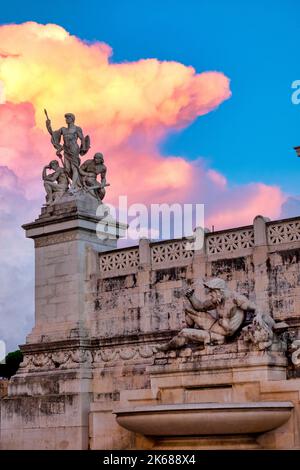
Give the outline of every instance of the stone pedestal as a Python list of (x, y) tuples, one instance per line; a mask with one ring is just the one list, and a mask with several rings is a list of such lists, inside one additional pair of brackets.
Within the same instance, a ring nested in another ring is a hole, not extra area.
[(95, 198), (86, 194), (82, 196), (66, 196), (53, 206), (43, 208), (40, 217), (33, 222), (23, 226), (26, 232), (26, 236), (33, 239), (35, 243), (35, 325), (26, 342), (31, 343), (55, 341), (68, 338), (88, 337), (88, 319), (85, 313), (85, 289), (88, 273), (87, 259), (88, 249), (92, 248), (97, 252), (102, 252), (116, 247), (119, 236), (123, 234), (125, 228), (111, 218), (107, 206), (98, 204)]
[(88, 427), (88, 417), (92, 392), (92, 368), (91, 344), (88, 313), (85, 300), (88, 294), (90, 276), (97, 271), (97, 253), (109, 250), (116, 247), (118, 238), (124, 234), (125, 226), (118, 223), (110, 217), (108, 207), (103, 204), (99, 206), (95, 198), (87, 194), (66, 196), (53, 206), (44, 207), (40, 216), (34, 222), (24, 225), (27, 237), (33, 239), (35, 244), (35, 326), (27, 338), (26, 345), (20, 346), (25, 358), (18, 372), (10, 381), (8, 389), (8, 396), (1, 401), (1, 436), (0, 449), (87, 449), (89, 436)]

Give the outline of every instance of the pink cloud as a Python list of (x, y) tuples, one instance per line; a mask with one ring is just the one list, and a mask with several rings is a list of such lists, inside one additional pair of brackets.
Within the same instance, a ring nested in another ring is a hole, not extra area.
[(215, 170), (211, 169), (210, 168), (207, 172), (207, 175), (209, 179), (210, 179), (212, 183), (217, 185), (220, 189), (225, 189), (227, 185), (227, 181), (224, 175), (223, 175)]
[(131, 202), (192, 202), (205, 203), (208, 221), (214, 219), (218, 226), (248, 224), (258, 211), (273, 216), (278, 215), (284, 198), (278, 188), (255, 183), (239, 188), (243, 197), (237, 197), (237, 189), (229, 187), (225, 176), (213, 169), (207, 169), (203, 161), (190, 162), (182, 157), (163, 157), (158, 150), (160, 142), (171, 130), (184, 128), (199, 116), (209, 112), (230, 97), (229, 79), (219, 72), (205, 72), (197, 74), (193, 68), (176, 62), (163, 62), (153, 59), (121, 64), (110, 63), (111, 48), (103, 43), (87, 44), (57, 25), (45, 25), (30, 22), (19, 25), (8, 25), (0, 27), (1, 59), (0, 79), (4, 85), (7, 103), (0, 105), (0, 162), (13, 170), (18, 177), (26, 195), (32, 197), (43, 193), (40, 177), (42, 166), (55, 156), (45, 129), (43, 108), (47, 107), (55, 129), (63, 124), (63, 114), (67, 111), (75, 112), (78, 122), (92, 138), (92, 152), (100, 151), (104, 152), (108, 169), (108, 178), (111, 184), (107, 197), (109, 202), (116, 202), (118, 194), (126, 194)]
[(256, 215), (261, 214), (272, 219), (276, 219), (280, 216), (282, 204), (286, 201), (286, 197), (281, 191), (279, 187), (266, 185), (261, 183), (252, 183), (245, 185), (236, 187), (231, 189), (227, 189), (220, 194), (220, 201), (215, 200), (211, 206), (206, 221), (208, 227), (214, 225), (215, 231), (226, 228), (251, 224)]
[[(278, 216), (285, 197), (279, 188), (256, 183), (235, 187), (229, 185), (225, 176), (210, 167), (201, 159), (191, 162), (180, 156), (162, 156), (159, 151), (159, 144), (171, 131), (183, 129), (200, 116), (210, 112), (230, 97), (229, 79), (222, 73), (214, 71), (198, 73), (191, 67), (179, 63), (149, 59), (128, 63), (110, 63), (111, 47), (103, 43), (89, 44), (70, 34), (63, 28), (52, 24), (45, 25), (30, 22), (19, 25), (0, 26), (0, 86), (6, 101), (0, 105), (0, 246), (7, 247), (1, 253), (0, 281), (8, 293), (0, 298), (1, 306), (12, 318), (9, 335), (15, 341), (14, 323), (21, 322), (22, 311), (32, 309), (32, 301), (25, 292), (27, 274), (32, 268), (33, 251), (31, 244), (25, 240), (20, 225), (33, 219), (38, 213), (44, 193), (41, 177), (42, 167), (55, 157), (45, 125), (44, 107), (48, 109), (54, 130), (64, 124), (63, 116), (66, 111), (75, 113), (78, 123), (91, 138), (92, 146), (90, 153), (103, 151), (108, 169), (108, 180), (111, 185), (108, 190), (107, 202), (116, 203), (119, 195), (127, 195), (129, 202), (158, 203), (190, 202), (205, 203), (206, 225), (215, 225), (215, 229), (247, 224), (259, 213), (273, 218)], [(24, 298), (25, 306), (19, 306), (15, 299)], [(19, 283), (17, 297), (14, 289), (16, 278)]]

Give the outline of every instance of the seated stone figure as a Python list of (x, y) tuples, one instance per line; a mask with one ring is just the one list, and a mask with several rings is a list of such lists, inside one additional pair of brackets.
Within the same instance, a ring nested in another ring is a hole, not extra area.
[(186, 292), (186, 296), (192, 308), (185, 308), (187, 328), (182, 329), (168, 344), (160, 348), (160, 350), (167, 350), (179, 348), (190, 342), (199, 342), (205, 344), (223, 344), (226, 339), (234, 335), (240, 328), (245, 320), (246, 312), (255, 312), (257, 307), (244, 296), (227, 288), (226, 282), (222, 279), (218, 278), (214, 278), (203, 283), (208, 290), (208, 298), (202, 301), (195, 296), (194, 291), (190, 289)]
[[(48, 165), (43, 168), (42, 178), (44, 182), (44, 186), (46, 191), (46, 204), (50, 205), (54, 203), (67, 191), (69, 184), (68, 177), (64, 168), (60, 167), (57, 160), (52, 160)], [(53, 170), (53, 173), (47, 175), (47, 169)]]
[[(100, 153), (96, 153), (93, 158), (85, 161), (81, 166), (79, 170), (82, 180), (84, 189), (100, 201), (102, 201), (104, 197), (106, 192), (105, 187), (110, 185), (106, 183), (106, 174), (107, 170), (104, 164), (104, 156)], [(101, 178), (100, 182), (96, 179), (99, 174)]]

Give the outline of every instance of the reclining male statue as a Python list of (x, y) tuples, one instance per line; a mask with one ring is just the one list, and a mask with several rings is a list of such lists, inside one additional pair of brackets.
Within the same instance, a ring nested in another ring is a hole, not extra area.
[(227, 338), (231, 337), (243, 326), (247, 312), (252, 313), (254, 317), (255, 324), (264, 330), (267, 341), (272, 340), (273, 336), (273, 328), (275, 323), (270, 315), (257, 312), (257, 306), (245, 296), (238, 293), (228, 288), (225, 281), (220, 278), (214, 278), (202, 283), (208, 290), (208, 296), (207, 300), (202, 301), (195, 296), (193, 288), (186, 291), (186, 296), (193, 308), (185, 308), (187, 327), (183, 329), (165, 345), (158, 349), (164, 351), (179, 348), (190, 342), (199, 342), (205, 345), (210, 344), (223, 344)]

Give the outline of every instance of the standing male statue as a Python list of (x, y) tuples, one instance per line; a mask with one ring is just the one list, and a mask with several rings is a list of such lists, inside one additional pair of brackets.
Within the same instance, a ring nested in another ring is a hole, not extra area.
[[(56, 131), (52, 131), (51, 122), (45, 109), (45, 113), (47, 118), (46, 123), (46, 127), (51, 137), (51, 142), (56, 150), (57, 156), (62, 160), (61, 152), (64, 152), (63, 164), (68, 176), (72, 181), (71, 190), (76, 190), (82, 188), (82, 183), (79, 172), (80, 160), (80, 155), (83, 156), (88, 152), (90, 145), (90, 141), (89, 136), (84, 137), (83, 133), (81, 128), (75, 125), (75, 118), (74, 114), (70, 113), (65, 114), (65, 118), (67, 127), (62, 127)], [(63, 140), (63, 144), (61, 144), (61, 137)], [(80, 142), (80, 147), (78, 144), (78, 139)]]

